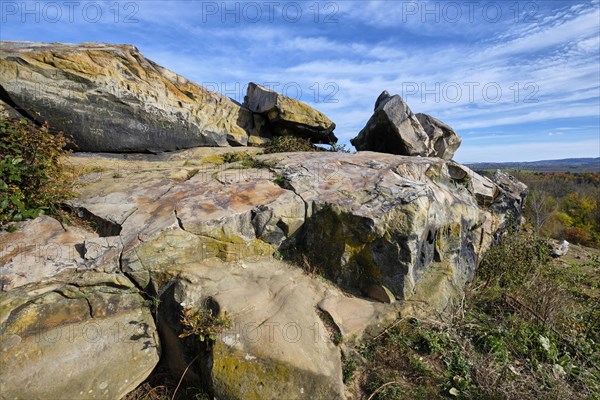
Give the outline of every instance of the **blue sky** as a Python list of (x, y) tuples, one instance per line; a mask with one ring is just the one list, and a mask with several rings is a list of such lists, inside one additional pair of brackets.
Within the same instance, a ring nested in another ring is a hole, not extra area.
[(6, 40), (53, 41), (75, 43), (89, 41), (134, 44), (150, 59), (192, 80), (242, 101), (247, 83), (251, 81), (264, 84), (308, 103), (327, 114), (337, 125), (336, 134), (344, 144), (357, 134), (371, 115), (375, 100), (382, 90), (402, 95), (414, 112), (426, 112), (453, 126), (464, 140), (455, 158), (463, 162), (494, 161), (517, 161), (600, 156), (600, 6), (598, 0), (564, 1), (261, 1), (236, 2), (228, 1), (45, 1), (29, 2), (0, 0), (0, 39)]

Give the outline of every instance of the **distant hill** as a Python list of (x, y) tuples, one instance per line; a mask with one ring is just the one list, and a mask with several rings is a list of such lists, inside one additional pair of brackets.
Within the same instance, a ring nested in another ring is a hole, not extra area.
[(595, 172), (600, 173), (600, 157), (596, 158), (573, 158), (557, 160), (546, 160), (530, 162), (486, 162), (467, 164), (469, 167), (475, 170), (494, 170), (498, 169), (505, 170), (518, 170), (542, 172)]

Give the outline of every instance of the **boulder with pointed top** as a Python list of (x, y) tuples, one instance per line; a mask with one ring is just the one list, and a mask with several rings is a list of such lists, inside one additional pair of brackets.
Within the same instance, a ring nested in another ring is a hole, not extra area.
[(372, 151), (411, 156), (429, 156), (430, 139), (418, 120), (409, 107), (399, 95), (390, 96), (385, 90), (376, 100), (374, 113), (365, 126), (351, 142), (359, 151)]

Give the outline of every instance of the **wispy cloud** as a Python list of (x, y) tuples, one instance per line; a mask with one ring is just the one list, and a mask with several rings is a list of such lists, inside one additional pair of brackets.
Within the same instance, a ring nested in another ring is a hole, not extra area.
[[(382, 90), (403, 94), (414, 112), (427, 112), (454, 126), (465, 138), (457, 157), (477, 157), (469, 142), (499, 144), (494, 150), (499, 158), (517, 155), (507, 142), (523, 142), (525, 135), (551, 149), (577, 156), (585, 142), (587, 152), (599, 152), (598, 121), (600, 105), (600, 8), (598, 0), (581, 0), (569, 3), (550, 1), (490, 2), (391, 1), (283, 2), (269, 10), (267, 2), (251, 2), (260, 8), (260, 17), (245, 2), (163, 1), (136, 2), (137, 9), (125, 10), (122, 2), (116, 24), (113, 2), (101, 2), (105, 17), (95, 24), (78, 17), (73, 23), (22, 22), (20, 16), (12, 16), (2, 24), (1, 39), (78, 42), (99, 41), (135, 44), (149, 57), (180, 74), (242, 101), (246, 82), (271, 83), (326, 113), (337, 125), (336, 135), (346, 142), (362, 128), (372, 112), (374, 101)], [(134, 10), (136, 23), (124, 23), (125, 12)], [(536, 157), (539, 151), (528, 145), (524, 147)], [(569, 137), (572, 144), (564, 146), (564, 137)], [(296, 5), (301, 5), (300, 15), (294, 14)], [(558, 132), (578, 132), (572, 136)]]

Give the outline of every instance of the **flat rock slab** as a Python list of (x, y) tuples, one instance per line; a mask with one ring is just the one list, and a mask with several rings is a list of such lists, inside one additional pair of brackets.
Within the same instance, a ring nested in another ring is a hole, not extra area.
[(19, 230), (11, 233), (5, 232), (0, 233), (0, 291), (8, 291), (14, 288), (41, 281), (68, 269), (86, 268), (86, 261), (83, 254), (83, 246), (86, 239), (90, 239), (98, 236), (93, 233), (80, 228), (61, 225), (57, 220), (46, 216), (41, 216), (34, 220), (25, 221)]

